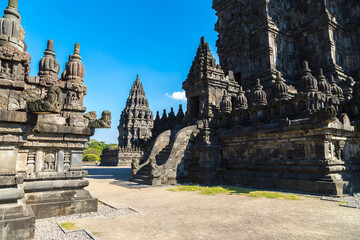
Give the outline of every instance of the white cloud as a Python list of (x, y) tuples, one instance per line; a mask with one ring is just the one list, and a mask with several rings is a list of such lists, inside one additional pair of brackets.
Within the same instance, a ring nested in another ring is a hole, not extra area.
[(175, 92), (171, 94), (167, 93), (164, 95), (175, 100), (187, 101), (185, 93), (185, 91), (180, 91), (182, 92)]

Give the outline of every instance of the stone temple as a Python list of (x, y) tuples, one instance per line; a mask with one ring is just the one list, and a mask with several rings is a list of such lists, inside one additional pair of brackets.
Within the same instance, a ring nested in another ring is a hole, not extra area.
[(26, 52), (26, 45), (24, 41), (25, 33), (21, 25), (21, 17), (17, 9), (18, 5), (18, 0), (10, 0), (4, 16), (0, 20), (0, 193), (0, 239), (30, 239), (34, 237), (35, 223), (35, 218), (46, 218), (56, 216), (97, 211), (98, 200), (92, 197), (88, 191), (84, 189), (90, 183), (83, 178), (87, 174), (82, 168), (82, 156), (90, 137), (94, 134), (95, 128), (110, 128), (111, 122), (111, 112), (103, 111), (101, 119), (96, 119), (96, 112), (86, 112), (83, 102), (87, 89), (84, 83), (85, 69), (81, 60), (79, 44), (75, 44), (74, 54), (70, 56), (64, 71), (59, 78), (60, 66), (55, 57), (54, 42), (49, 40), (43, 57), (39, 63), (39, 71), (38, 76), (29, 76), (31, 59), (30, 54)]
[(356, 0), (297, 1), (287, 0), (213, 0), (213, 7), (217, 13), (218, 19), (215, 28), (219, 35), (217, 43), (220, 64), (217, 63), (203, 37), (188, 75), (183, 85), (188, 101), (185, 117), (176, 127), (165, 129), (149, 142), (149, 147), (141, 159), (132, 159), (132, 180), (157, 186), (182, 182), (191, 182), (203, 184), (215, 184), (236, 185), (259, 188), (276, 189), (334, 195), (352, 194), (360, 190), (360, 50), (358, 42), (360, 38), (360, 2)]
[(138, 75), (136, 80), (131, 88), (129, 96), (127, 100), (125, 109), (122, 112), (118, 128), (119, 132), (118, 144), (120, 148), (114, 149), (104, 149), (101, 159), (101, 165), (106, 166), (118, 166), (130, 165), (133, 159), (140, 159), (144, 153), (141, 149), (152, 136), (152, 130), (154, 123), (154, 117), (152, 111), (150, 110), (148, 100), (147, 100), (143, 86)]

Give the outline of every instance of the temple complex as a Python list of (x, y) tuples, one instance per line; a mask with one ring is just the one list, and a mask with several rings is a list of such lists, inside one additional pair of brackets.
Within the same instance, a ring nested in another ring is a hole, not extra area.
[(84, 188), (90, 183), (84, 179), (86, 173), (82, 167), (83, 150), (87, 147), (87, 143), (97, 128), (111, 128), (111, 115), (110, 111), (104, 111), (98, 120), (96, 112), (87, 112), (82, 102), (88, 90), (84, 84), (85, 69), (81, 60), (79, 44), (75, 44), (74, 52), (70, 57), (59, 79), (60, 66), (56, 59), (53, 40), (49, 40), (43, 57), (39, 63), (39, 71), (38, 76), (29, 76), (31, 59), (30, 54), (26, 52), (26, 45), (24, 41), (25, 32), (21, 25), (21, 17), (18, 11), (18, 0), (10, 0), (4, 15), (0, 20), (0, 149), (0, 239), (30, 239), (34, 238), (35, 218), (46, 218), (56, 216), (97, 211), (98, 201)]
[[(157, 186), (171, 184), (184, 181), (210, 185), (220, 184), (334, 195), (352, 194), (360, 191), (360, 114), (359, 110), (360, 88), (359, 62), (360, 52), (357, 44), (359, 37), (360, 2), (355, 0), (345, 1), (337, 0), (319, 1), (213, 0), (213, 7), (217, 11), (218, 21), (215, 27), (219, 34), (217, 44), (220, 63), (218, 65), (203, 37), (188, 75), (183, 85), (188, 101), (185, 117), (182, 127), (165, 129), (151, 142), (149, 149), (140, 160), (132, 160), (132, 180)], [(160, 122), (162, 118), (158, 114), (155, 122)]]

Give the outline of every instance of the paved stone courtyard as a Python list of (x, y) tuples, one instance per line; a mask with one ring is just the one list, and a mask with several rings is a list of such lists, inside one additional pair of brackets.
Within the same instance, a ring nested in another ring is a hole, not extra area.
[(71, 220), (79, 227), (85, 228), (94, 233), (100, 239), (203, 239), (353, 239), (360, 239), (360, 209), (342, 207), (336, 202), (325, 201), (313, 198), (304, 198), (298, 201), (260, 198), (252, 198), (240, 195), (226, 195), (222, 194), (210, 196), (192, 192), (175, 192), (167, 191), (168, 187), (160, 187), (154, 188), (126, 181), (131, 175), (130, 169), (125, 167), (112, 168), (93, 166), (84, 166), (90, 172), (87, 179), (91, 182), (88, 188), (93, 196), (117, 208), (125, 208), (129, 207), (137, 210), (141, 213), (120, 216), (106, 219), (97, 217)]

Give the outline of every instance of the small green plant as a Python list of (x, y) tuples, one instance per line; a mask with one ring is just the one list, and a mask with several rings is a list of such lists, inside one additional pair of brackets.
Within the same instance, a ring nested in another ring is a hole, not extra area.
[(69, 231), (75, 230), (79, 229), (76, 227), (76, 224), (72, 222), (65, 222), (60, 224), (62, 228), (63, 228)]
[(173, 188), (167, 190), (172, 191), (183, 191), (198, 192), (202, 194), (209, 195), (224, 194), (228, 194), (232, 195), (239, 194), (247, 196), (254, 198), (258, 198), (262, 197), (266, 198), (275, 199), (300, 200), (300, 199), (297, 195), (293, 194), (286, 194), (277, 192), (259, 191), (258, 191), (236, 187), (223, 186), (207, 187), (209, 186), (204, 187), (197, 185), (182, 185), (184, 186), (180, 186)]
[(99, 159), (101, 158), (93, 154), (87, 154), (83, 156), (83, 161), (93, 162), (101, 160)]

